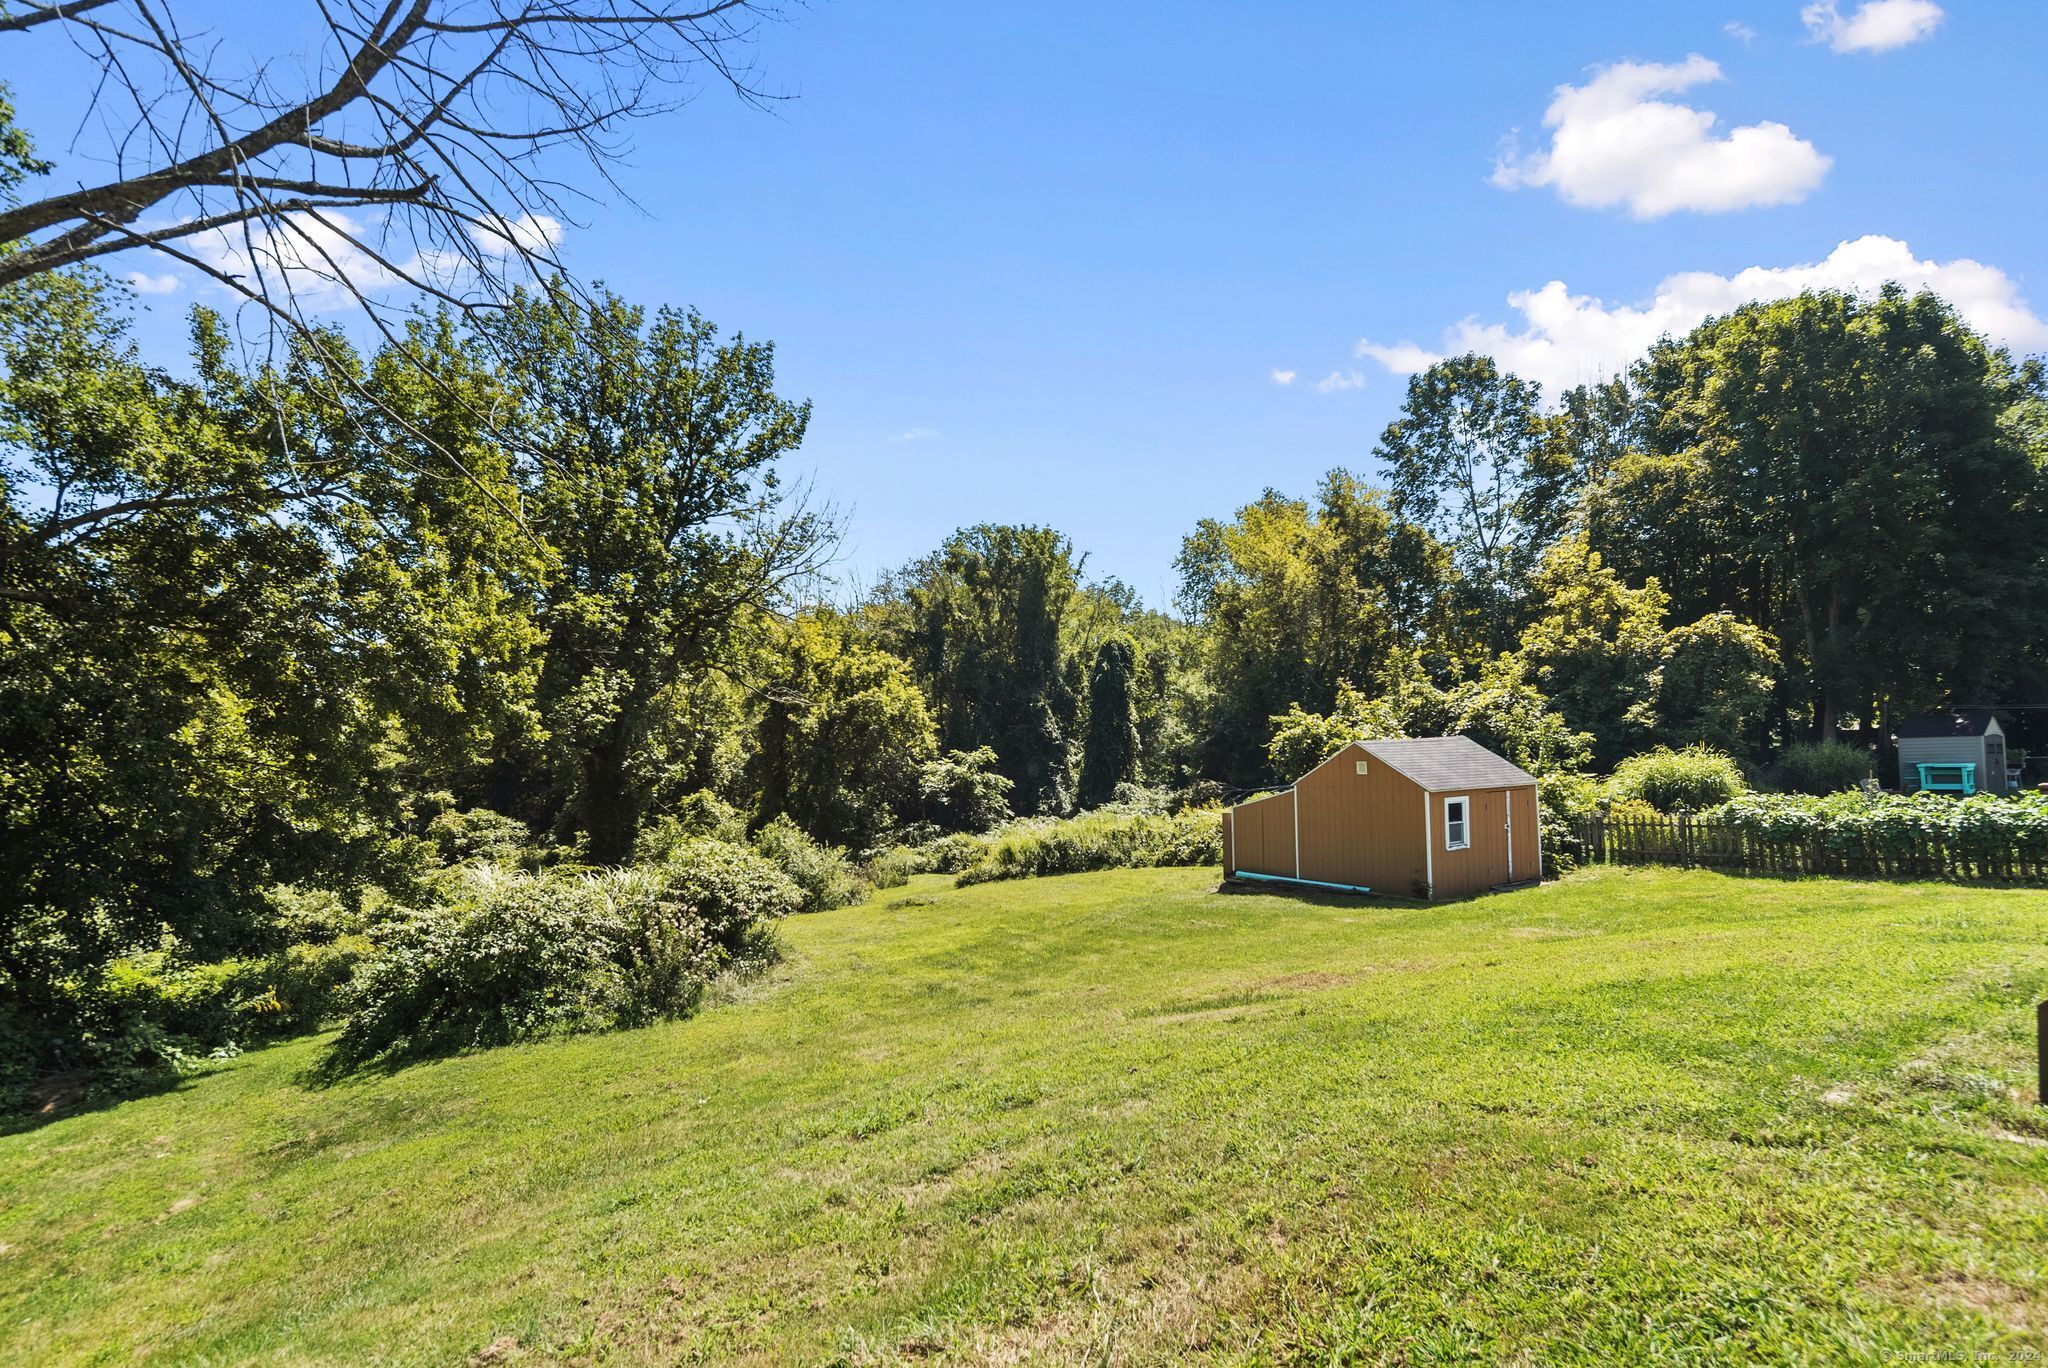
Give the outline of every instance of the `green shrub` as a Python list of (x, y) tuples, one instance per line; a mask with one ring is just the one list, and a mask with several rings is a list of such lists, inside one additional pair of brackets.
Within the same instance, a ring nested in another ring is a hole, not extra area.
[(348, 936), (329, 943), (292, 945), (272, 956), (180, 965), (162, 951), (128, 957), (111, 963), (99, 989), (114, 1017), (149, 1021), (196, 1053), (227, 1045), (240, 1045), (317, 1028), (339, 1009), (340, 994), (372, 947), (366, 936)]
[(35, 1100), (35, 1083), (43, 1070), (44, 1036), (19, 1007), (6, 977), (0, 974), (0, 1115), (27, 1110)]
[(761, 856), (780, 869), (802, 892), (801, 912), (818, 912), (851, 905), (864, 899), (871, 888), (842, 848), (826, 846), (812, 838), (784, 814), (760, 829), (753, 839), (753, 849)]
[(240, 961), (198, 965), (181, 963), (172, 951), (160, 950), (123, 956), (107, 963), (95, 983), (79, 985), (81, 1016), (93, 1038), (108, 1039), (144, 1022), (153, 1026), (167, 1039), (182, 1041), (188, 1049), (230, 1038), (237, 1013)]
[(293, 1033), (314, 1030), (343, 1013), (347, 990), (357, 969), (375, 950), (367, 935), (347, 935), (323, 944), (297, 944), (262, 962), (254, 975), (268, 994), (272, 1005), (266, 1007), (279, 1031)]
[(1592, 811), (1599, 799), (1599, 785), (1584, 774), (1564, 772), (1544, 777), (1538, 788), (1540, 805), (1539, 840), (1543, 876), (1547, 878), (1556, 878), (1577, 868), (1585, 862), (1586, 850), (1577, 833), (1576, 819)]
[(640, 866), (586, 876), (589, 885), (605, 901), (620, 930), (615, 956), (620, 970), (620, 994), (605, 1025), (629, 1026), (689, 1015), (700, 1003), (706, 983), (746, 944), (756, 922), (728, 923), (724, 941), (715, 938), (699, 908), (704, 891), (677, 877), (675, 869)]
[(711, 839), (734, 845), (745, 845), (747, 823), (744, 813), (711, 791), (700, 790), (682, 797), (670, 812), (651, 825), (642, 835), (638, 844), (638, 858), (643, 862), (662, 862), (683, 842), (696, 839)]
[(906, 885), (912, 875), (929, 872), (917, 851), (907, 846), (899, 845), (869, 854), (860, 864), (861, 875), (875, 888), (882, 890)]
[(338, 892), (328, 889), (305, 889), (289, 885), (276, 885), (267, 890), (266, 897), (270, 905), (269, 922), (275, 934), (290, 944), (322, 944), (346, 935), (359, 933), (366, 928), (367, 919), (361, 906), (354, 906)]
[(747, 848), (698, 837), (678, 843), (663, 863), (602, 872), (551, 871), (536, 875), (486, 865), (471, 869), (452, 899), (392, 924), (349, 992), (350, 1014), (329, 1058), (343, 1069), (382, 1059), (399, 1060), (568, 1032), (613, 1029), (693, 1012), (710, 978), (738, 963), (767, 959), (774, 951), (767, 924), (800, 908), (805, 894), (779, 870)]
[(973, 751), (950, 751), (922, 765), (918, 784), (921, 800), (929, 820), (950, 831), (975, 833), (984, 832), (1011, 817), (1009, 797), (1013, 782), (996, 772), (997, 755), (991, 747), (985, 746)]
[(484, 866), (475, 873), (468, 900), (426, 908), (392, 928), (356, 982), (349, 1016), (332, 1050), (332, 1061), (346, 1068), (384, 1056), (413, 1057), (499, 1044), (565, 1030), (600, 1029), (616, 1024), (625, 998), (624, 975), (617, 956), (626, 931), (590, 877), (536, 876)]
[(1212, 864), (1221, 862), (1221, 809), (1202, 808), (1171, 815), (1127, 814), (1101, 808), (1066, 820), (1032, 819), (1012, 823), (993, 835), (982, 858), (959, 875), (961, 886), (996, 880), (1119, 868)]
[(712, 941), (730, 953), (739, 950), (755, 927), (799, 911), (805, 893), (774, 865), (743, 845), (704, 838), (682, 842), (659, 867), (682, 901), (702, 920)]
[(1660, 812), (1671, 812), (1682, 806), (1695, 812), (1727, 802), (1748, 789), (1739, 768), (1731, 756), (1697, 744), (1678, 751), (1662, 748), (1623, 760), (1607, 783), (1606, 794), (1612, 800), (1639, 798)]
[(920, 872), (958, 874), (980, 862), (988, 851), (992, 843), (991, 837), (966, 833), (957, 833), (938, 838), (918, 848), (918, 854), (925, 867)]
[(314, 1029), (339, 1012), (341, 994), (372, 945), (365, 937), (351, 934), (323, 944), (294, 944), (272, 955), (204, 963), (191, 963), (174, 948), (132, 954), (110, 961), (93, 976), (68, 983), (65, 1018), (76, 1025), (63, 1042), (38, 1041), (23, 1019), (0, 1023), (0, 1091), (17, 1104), (36, 1075), (47, 1068), (90, 1071), (95, 1093), (119, 1095), (192, 1070), (209, 1058), (228, 1055), (262, 1041)]
[(1611, 819), (1627, 822), (1633, 821), (1662, 820), (1665, 815), (1651, 804), (1638, 797), (1622, 797), (1609, 802), (1607, 816)]
[(426, 832), (444, 864), (460, 864), (478, 861), (509, 864), (517, 862), (532, 840), (532, 834), (522, 821), (487, 809), (476, 808), (460, 811), (444, 811), (431, 818)]
[(1822, 795), (1859, 788), (1872, 769), (1872, 757), (1861, 749), (1837, 742), (1795, 743), (1785, 749), (1773, 768), (1776, 785), (1786, 792), (1814, 795)]
[(1733, 826), (1760, 842), (1815, 846), (1848, 858), (1921, 860), (1938, 842), (1964, 863), (1978, 863), (1995, 871), (2015, 858), (2030, 863), (2048, 862), (2048, 795), (2033, 793), (2006, 796), (1981, 794), (1959, 799), (1941, 793), (1871, 794), (1853, 790), (1827, 795), (1747, 794), (1710, 814), (1710, 819)]

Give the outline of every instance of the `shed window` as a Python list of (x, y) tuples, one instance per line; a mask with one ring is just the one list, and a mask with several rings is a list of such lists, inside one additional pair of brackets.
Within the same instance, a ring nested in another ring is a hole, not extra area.
[(1469, 848), (1469, 799), (1461, 796), (1446, 798), (1444, 804), (1445, 847), (1448, 851)]

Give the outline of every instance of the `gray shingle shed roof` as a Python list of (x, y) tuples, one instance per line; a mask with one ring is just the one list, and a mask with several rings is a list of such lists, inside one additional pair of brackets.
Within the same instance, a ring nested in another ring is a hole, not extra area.
[(1484, 789), (1514, 787), (1537, 784), (1535, 777), (1465, 736), (1432, 738), (1364, 741), (1356, 743), (1369, 755), (1430, 792), (1464, 789)]
[(1981, 736), (1988, 732), (1995, 718), (1989, 710), (1958, 710), (1949, 712), (1917, 714), (1908, 717), (1900, 724), (1897, 735), (1900, 739), (1914, 739)]

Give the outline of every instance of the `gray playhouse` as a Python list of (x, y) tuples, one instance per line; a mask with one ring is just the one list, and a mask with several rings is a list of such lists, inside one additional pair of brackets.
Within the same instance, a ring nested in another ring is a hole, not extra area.
[(1908, 793), (1924, 790), (1959, 793), (1984, 792), (2002, 793), (2008, 790), (2005, 734), (1994, 715), (1989, 710), (1960, 710), (1907, 716), (1897, 731), (1900, 790)]

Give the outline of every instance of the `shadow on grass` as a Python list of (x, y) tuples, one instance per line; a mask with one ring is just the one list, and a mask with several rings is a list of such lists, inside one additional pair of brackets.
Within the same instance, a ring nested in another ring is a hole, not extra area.
[(2014, 891), (2048, 891), (2048, 881), (1981, 876), (1945, 875), (1926, 873), (1835, 872), (1776, 870), (1702, 863), (1690, 865), (1649, 861), (1610, 861), (1582, 861), (1573, 872), (1605, 869), (1708, 873), (1729, 878), (1774, 883), (1827, 882), (1892, 886), (1913, 885), (1937, 885), (1951, 888)]
[[(1417, 909), (1433, 905), (1429, 901), (1411, 896), (1376, 893), (1357, 893), (1282, 882), (1257, 882), (1224, 878), (1214, 891), (1227, 896), (1256, 895), (1278, 897), (1319, 907), (1338, 908), (1385, 907), (1392, 909)], [(1467, 898), (1438, 900), (1438, 905), (1467, 900)]]
[(297, 1085), (313, 1091), (323, 1090), (343, 1083), (391, 1077), (413, 1067), (497, 1048), (494, 1044), (437, 1050), (420, 1050), (401, 1054), (388, 1053), (364, 1060), (348, 1058), (337, 1053), (331, 1046), (312, 1062), (294, 1074), (292, 1080)]
[(89, 1070), (71, 1070), (44, 1076), (25, 1088), (26, 1096), (0, 1113), (0, 1137), (28, 1133), (59, 1122), (104, 1111), (144, 1098), (182, 1090), (216, 1070), (206, 1067), (192, 1072), (131, 1073), (114, 1082)]
[[(160, 1095), (184, 1091), (233, 1066), (240, 1057), (203, 1060), (181, 1071), (167, 1067), (157, 1070), (125, 1069), (115, 1074), (79, 1068), (48, 1074), (11, 1092), (0, 1091), (0, 1137), (24, 1134), (77, 1117), (108, 1111), (125, 1104)], [(292, 1081), (301, 1087), (321, 1088), (352, 1078), (393, 1073), (404, 1067), (471, 1051), (463, 1050), (348, 1066), (340, 1065), (330, 1042), (314, 1062), (293, 1074)], [(264, 1039), (251, 1045), (244, 1055), (306, 1041), (332, 1032), (332, 1023), (319, 1029)]]

